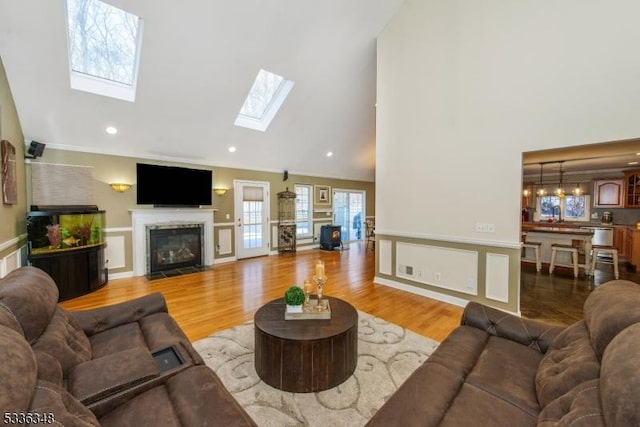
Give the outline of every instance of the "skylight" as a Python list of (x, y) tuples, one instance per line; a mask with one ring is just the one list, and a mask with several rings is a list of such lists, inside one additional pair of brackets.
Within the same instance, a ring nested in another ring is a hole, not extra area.
[(71, 88), (134, 102), (137, 79), (141, 34), (143, 22), (139, 17), (98, 0), (67, 0), (67, 17)]
[(293, 82), (285, 79), (281, 76), (262, 69), (260, 69), (248, 95), (235, 121), (235, 125), (262, 131), (266, 130), (294, 85)]

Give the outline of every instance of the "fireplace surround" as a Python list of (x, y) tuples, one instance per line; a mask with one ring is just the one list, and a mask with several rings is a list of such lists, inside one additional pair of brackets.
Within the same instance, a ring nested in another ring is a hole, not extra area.
[(152, 275), (158, 272), (189, 267), (202, 267), (202, 252), (204, 227), (202, 223), (186, 224), (178, 224), (152, 225), (146, 225), (147, 233), (147, 273)]
[(186, 208), (175, 209), (169, 208), (150, 208), (146, 209), (134, 209), (130, 211), (132, 216), (133, 276), (148, 275), (148, 246), (147, 239), (148, 229), (153, 227), (160, 228), (165, 227), (172, 228), (185, 225), (202, 224), (202, 265), (211, 266), (214, 262), (214, 245), (213, 238), (214, 216), (214, 209)]

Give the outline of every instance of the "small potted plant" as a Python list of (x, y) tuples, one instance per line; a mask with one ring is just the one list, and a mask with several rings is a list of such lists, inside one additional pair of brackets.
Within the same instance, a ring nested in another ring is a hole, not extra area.
[(303, 313), (303, 304), (305, 300), (305, 295), (303, 289), (298, 286), (294, 285), (286, 289), (284, 296), (284, 301), (286, 305), (286, 309), (288, 313)]

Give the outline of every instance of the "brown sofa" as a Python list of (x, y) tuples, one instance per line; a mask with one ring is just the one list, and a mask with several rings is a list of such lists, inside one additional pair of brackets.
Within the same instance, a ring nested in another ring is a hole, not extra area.
[(32, 421), (56, 422), (68, 426), (204, 426), (209, 425), (246, 426), (255, 424), (222, 384), (214, 372), (208, 368), (170, 315), (161, 294), (154, 294), (104, 308), (78, 312), (69, 312), (57, 304), (58, 290), (52, 279), (45, 272), (33, 267), (23, 267), (0, 279), (0, 406), (5, 423), (16, 424)]
[(519, 318), (472, 302), (465, 309), (461, 323), (419, 369), (415, 371), (385, 403), (369, 422), (369, 426), (549, 426), (640, 426), (640, 286), (630, 281), (616, 280), (600, 286), (587, 298), (584, 307), (585, 319), (565, 328), (558, 328)]

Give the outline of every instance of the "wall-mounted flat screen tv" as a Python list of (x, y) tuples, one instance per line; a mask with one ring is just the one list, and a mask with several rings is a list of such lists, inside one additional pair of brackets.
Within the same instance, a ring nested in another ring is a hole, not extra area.
[(171, 166), (166, 166), (137, 163), (137, 204), (151, 204), (158, 207), (167, 206), (173, 206), (192, 207), (212, 204), (212, 171)]

